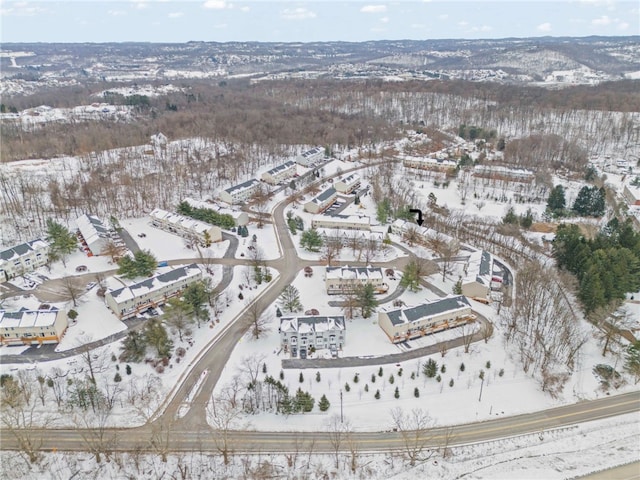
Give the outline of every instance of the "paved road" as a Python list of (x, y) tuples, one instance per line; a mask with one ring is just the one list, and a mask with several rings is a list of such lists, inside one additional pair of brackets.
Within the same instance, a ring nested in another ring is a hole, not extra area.
[(636, 462), (625, 465), (580, 477), (580, 480), (640, 480), (640, 462)]
[[(488, 441), (504, 437), (543, 432), (547, 430), (640, 411), (640, 391), (554, 408), (538, 412), (474, 423), (429, 429), (418, 435), (419, 442), (424, 442), (426, 448), (462, 445), (470, 443)], [(109, 450), (124, 451), (156, 451), (151, 444), (153, 428), (149, 425), (133, 429), (107, 429), (101, 432), (79, 429), (34, 429), (29, 431), (30, 440), (35, 444), (41, 443), (43, 450), (84, 451), (88, 449), (87, 438), (95, 438), (100, 434), (107, 438), (115, 440)], [(271, 453), (297, 451), (329, 452), (334, 448), (328, 432), (263, 432), (245, 430), (227, 432), (234, 453)], [(165, 428), (169, 429), (168, 440), (169, 450), (174, 452), (195, 451), (215, 452), (218, 435), (202, 421), (196, 424), (165, 423)], [(403, 449), (403, 441), (399, 433), (390, 431), (390, 424), (385, 429), (385, 419), (381, 419), (381, 429), (386, 431), (361, 433), (355, 433), (353, 437), (360, 452), (384, 452)], [(5, 430), (0, 430), (3, 449), (19, 449), (19, 443), (17, 437)], [(349, 449), (346, 441), (338, 449), (345, 452)]]

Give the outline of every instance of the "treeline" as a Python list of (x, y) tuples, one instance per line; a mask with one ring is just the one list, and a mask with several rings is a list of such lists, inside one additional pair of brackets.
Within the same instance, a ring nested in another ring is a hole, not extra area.
[(640, 287), (640, 234), (634, 231), (630, 219), (621, 224), (615, 217), (592, 239), (587, 239), (581, 232), (578, 226), (573, 224), (565, 224), (558, 227), (553, 246), (553, 253), (559, 268), (565, 269), (575, 275), (578, 282), (578, 296), (586, 313), (588, 314), (615, 301), (624, 299), (626, 293), (639, 291)]
[(223, 229), (230, 230), (235, 227), (235, 222), (233, 217), (229, 214), (222, 214), (210, 209), (202, 207), (198, 208), (191, 206), (187, 201), (181, 201), (177, 208), (178, 213), (209, 224), (218, 226)]

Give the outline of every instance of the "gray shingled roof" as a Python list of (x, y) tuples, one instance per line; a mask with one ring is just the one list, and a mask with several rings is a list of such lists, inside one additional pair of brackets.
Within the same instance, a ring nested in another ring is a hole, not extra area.
[(393, 325), (399, 325), (408, 322), (414, 322), (421, 319), (437, 315), (449, 311), (458, 309), (465, 306), (471, 306), (465, 296), (456, 296), (441, 299), (433, 302), (422, 304), (404, 309), (399, 309), (387, 312), (389, 318)]
[(266, 173), (270, 174), (276, 174), (281, 171), (286, 170), (296, 164), (292, 161), (287, 161), (287, 162), (281, 165), (275, 167), (271, 169)]
[(479, 270), (479, 275), (491, 275), (491, 256), (489, 252), (483, 250), (481, 256), (481, 260)]
[(234, 186), (230, 187), (225, 190), (228, 193), (232, 193), (233, 191), (240, 190), (248, 188), (259, 181), (254, 178)]
[(315, 201), (320, 203), (332, 197), (336, 192), (335, 188), (331, 187), (326, 190), (318, 195), (314, 200)]
[(125, 290), (135, 291), (144, 288), (149, 289), (153, 288), (155, 282), (157, 281), (169, 284), (187, 276), (187, 272), (193, 268), (199, 268), (195, 263), (193, 264), (173, 269), (169, 271), (147, 279), (132, 285), (114, 290), (110, 292), (113, 298), (116, 298)]

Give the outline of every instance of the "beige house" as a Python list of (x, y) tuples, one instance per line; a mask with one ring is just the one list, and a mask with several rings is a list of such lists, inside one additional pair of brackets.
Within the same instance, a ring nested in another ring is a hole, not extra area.
[(244, 202), (248, 200), (257, 192), (261, 185), (261, 183), (255, 178), (228, 188), (220, 192), (219, 197), (221, 200), (229, 204), (234, 204)]
[(44, 266), (48, 262), (49, 244), (41, 239), (36, 239), (13, 247), (0, 252), (0, 283), (10, 280), (16, 277), (32, 271), (41, 266)]
[(297, 167), (295, 162), (291, 161), (287, 161), (287, 162), (283, 164), (273, 168), (262, 174), (261, 179), (268, 183), (272, 185), (276, 185), (282, 182), (291, 178), (295, 175), (297, 171)]
[(328, 294), (343, 294), (353, 292), (358, 288), (369, 283), (373, 285), (377, 293), (383, 293), (388, 291), (388, 286), (384, 281), (383, 269), (379, 267), (350, 267), (326, 267), (325, 276), (325, 285)]
[(356, 173), (352, 173), (345, 176), (339, 180), (334, 183), (334, 187), (339, 193), (344, 194), (350, 194), (358, 188), (360, 187), (361, 181), (360, 176)]
[(59, 343), (66, 330), (68, 325), (66, 312), (63, 310), (52, 309), (48, 310), (25, 310), (14, 312), (0, 311), (0, 341), (2, 345), (21, 345), (44, 344), (54, 344)]
[(318, 349), (330, 349), (334, 351), (342, 349), (346, 339), (346, 325), (344, 316), (302, 316), (300, 317), (282, 317), (280, 321), (279, 334), (280, 332), (281, 347), (286, 351), (290, 351), (292, 356), (296, 357), (299, 353), (302, 358), (305, 358), (311, 348)]
[(369, 216), (359, 215), (317, 215), (312, 218), (312, 228), (319, 228), (336, 229), (370, 231), (371, 229), (371, 222)]
[(451, 160), (428, 157), (409, 157), (404, 159), (403, 160), (403, 166), (407, 168), (440, 172), (444, 172), (456, 168), (457, 164), (455, 161)]
[(313, 199), (304, 205), (304, 210), (310, 213), (317, 214), (321, 213), (328, 209), (335, 202), (337, 198), (337, 193), (335, 188), (331, 187), (324, 191), (317, 196)]
[(152, 226), (175, 234), (185, 238), (193, 238), (197, 240), (200, 245), (205, 246), (209, 243), (214, 243), (222, 240), (222, 232), (220, 228), (182, 215), (173, 213), (160, 209), (154, 209), (150, 215)]
[(202, 279), (202, 272), (196, 264), (180, 267), (144, 280), (138, 283), (107, 292), (105, 298), (107, 305), (121, 320), (133, 317), (149, 308), (163, 305), (170, 298), (180, 293), (185, 287)]
[(378, 309), (378, 324), (393, 343), (397, 343), (458, 326), (475, 320), (476, 318), (466, 297), (462, 296), (453, 296), (409, 307), (382, 309)]
[(462, 280), (462, 294), (468, 297), (473, 297), (485, 299), (489, 296), (491, 289), (493, 262), (491, 254), (485, 251), (476, 251), (471, 253), (464, 269), (466, 275)]

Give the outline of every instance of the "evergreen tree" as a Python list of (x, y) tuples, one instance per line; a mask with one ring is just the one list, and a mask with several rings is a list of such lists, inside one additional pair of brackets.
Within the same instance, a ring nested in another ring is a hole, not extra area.
[(304, 381), (304, 377), (302, 372), (300, 372), (299, 377), (299, 383), (303, 383)]
[(285, 378), (284, 373), (282, 369), (279, 374), (279, 376), (280, 380), (284, 380), (284, 376)]
[(519, 223), (517, 215), (515, 213), (514, 207), (510, 206), (505, 215), (502, 219), (503, 224), (517, 224)]
[(302, 310), (302, 305), (300, 301), (299, 292), (295, 286), (291, 285), (287, 285), (283, 290), (279, 297), (281, 303), (283, 308), (284, 309), (290, 312), (296, 312)]
[(394, 376), (392, 373), (389, 378), (389, 382), (390, 384), (394, 384), (395, 380)]
[(372, 283), (367, 283), (364, 285), (359, 287), (356, 292), (357, 304), (361, 310), (361, 314), (363, 318), (369, 318), (376, 307), (377, 307), (378, 303), (375, 297), (375, 288)]
[(122, 378), (119, 372), (116, 372), (115, 376), (114, 377), (114, 382), (118, 383), (122, 381)]
[(210, 291), (208, 286), (202, 280), (191, 284), (186, 287), (183, 292), (183, 301), (192, 308), (193, 316), (196, 320), (199, 329), (202, 321), (208, 321), (210, 317), (209, 309), (207, 308), (209, 300)]
[(400, 286), (404, 288), (408, 288), (412, 292), (417, 292), (420, 288), (420, 279), (417, 262), (411, 261), (405, 268), (402, 277), (400, 281)]
[(321, 236), (316, 229), (312, 228), (303, 232), (300, 239), (300, 246), (304, 248), (309, 251), (315, 252), (319, 251), (323, 244), (323, 240)]
[(345, 387), (344, 387), (346, 392), (350, 392), (350, 385), (347, 383), (345, 383)]
[(51, 219), (47, 219), (46, 224), (47, 230), (46, 239), (49, 244), (49, 255), (52, 260), (61, 260), (66, 267), (66, 257), (76, 249), (78, 244), (76, 236), (65, 227)]
[(454, 378), (450, 379), (449, 386), (452, 387), (454, 386), (454, 379), (452, 379)]
[(389, 198), (385, 198), (377, 204), (376, 211), (376, 219), (382, 224), (387, 223), (390, 216), (391, 216), (392, 212), (391, 204)]
[(357, 372), (354, 376), (353, 381), (354, 383), (358, 383), (359, 381), (359, 375)]
[(383, 376), (383, 368), (381, 367), (379, 367), (378, 376), (381, 377)]
[(430, 358), (428, 360), (423, 367), (423, 374), (427, 376), (428, 378), (432, 378), (436, 376), (438, 368), (438, 365), (436, 361)]
[(640, 340), (629, 345), (625, 353), (625, 362), (624, 367), (626, 371), (634, 377), (635, 385), (640, 381)]
[(127, 363), (125, 370), (127, 375), (131, 375), (132, 371), (131, 366), (128, 364)]
[(580, 190), (572, 208), (575, 213), (581, 216), (601, 217), (605, 212), (605, 200), (606, 194), (604, 188), (598, 188), (594, 186), (583, 186)]
[(464, 363), (461, 363), (460, 367), (459, 368), (461, 372), (464, 372), (465, 371), (465, 367)]
[(414, 397), (419, 398), (420, 394), (418, 387), (415, 387), (414, 390)]
[(118, 262), (118, 269), (117, 274), (130, 279), (141, 277), (148, 277), (152, 275), (157, 268), (157, 258), (149, 251), (144, 251), (140, 250), (135, 253), (133, 258), (126, 256), (122, 257)]
[(163, 309), (163, 318), (169, 326), (174, 328), (178, 332), (180, 341), (183, 341), (183, 332), (189, 332), (189, 327), (193, 322), (193, 307), (181, 298), (174, 297), (168, 300)]
[(153, 320), (149, 321), (144, 330), (144, 337), (147, 344), (155, 348), (159, 357), (161, 358), (170, 357), (173, 349), (173, 343), (170, 339), (165, 328), (158, 318)]
[(323, 394), (318, 404), (319, 409), (322, 413), (328, 410), (330, 406), (330, 403), (327, 398), (325, 394)]
[(554, 186), (548, 198), (547, 203), (547, 211), (551, 214), (557, 216), (562, 215), (566, 207), (565, 190), (562, 184)]
[(394, 396), (397, 400), (400, 396), (399, 391), (399, 389), (400, 388), (396, 387), (394, 392)]
[(145, 357), (147, 345), (144, 337), (138, 330), (130, 330), (125, 338), (121, 347), (121, 351), (120, 360), (123, 361), (140, 362)]
[(377, 389), (374, 395), (375, 400), (376, 399), (380, 399), (381, 395), (380, 396), (380, 391), (378, 390)]

